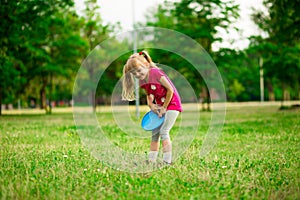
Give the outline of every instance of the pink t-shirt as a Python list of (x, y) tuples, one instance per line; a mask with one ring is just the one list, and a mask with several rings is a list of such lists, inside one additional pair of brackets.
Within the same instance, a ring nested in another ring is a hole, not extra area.
[(166, 96), (167, 91), (166, 89), (160, 82), (161, 77), (163, 76), (168, 80), (172, 87), (174, 91), (172, 98), (167, 108), (167, 110), (176, 110), (180, 112), (182, 112), (182, 108), (181, 101), (180, 97), (174, 85), (170, 80), (168, 77), (161, 69), (157, 68), (150, 68), (149, 73), (148, 80), (141, 80), (139, 81), (140, 87), (144, 89), (147, 93), (147, 95), (148, 95), (152, 94), (157, 105), (163, 106)]

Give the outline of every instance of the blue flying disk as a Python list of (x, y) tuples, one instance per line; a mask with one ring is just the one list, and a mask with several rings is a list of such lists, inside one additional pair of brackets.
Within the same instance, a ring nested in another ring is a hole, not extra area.
[(147, 112), (144, 116), (142, 120), (141, 125), (144, 130), (149, 131), (153, 130), (157, 128), (163, 124), (164, 120), (165, 117), (163, 115), (161, 118), (155, 113), (151, 111)]

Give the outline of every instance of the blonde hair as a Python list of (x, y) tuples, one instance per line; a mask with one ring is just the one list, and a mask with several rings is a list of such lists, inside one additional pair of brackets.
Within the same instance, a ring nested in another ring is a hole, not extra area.
[(122, 100), (132, 101), (137, 99), (136, 98), (134, 91), (135, 88), (133, 87), (135, 86), (134, 82), (134, 78), (131, 72), (132, 70), (137, 68), (141, 66), (141, 62), (143, 64), (148, 63), (145, 67), (153, 68), (157, 68), (157, 67), (153, 62), (147, 51), (140, 51), (142, 52), (132, 54), (127, 61), (123, 68), (123, 74), (122, 87), (123, 85), (122, 92)]

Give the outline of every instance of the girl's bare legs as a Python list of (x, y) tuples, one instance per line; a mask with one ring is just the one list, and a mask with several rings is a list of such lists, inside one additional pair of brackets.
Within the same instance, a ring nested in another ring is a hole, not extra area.
[[(164, 157), (164, 161), (168, 163), (171, 163), (172, 153), (172, 145), (170, 139), (165, 139), (167, 140), (162, 141), (163, 153)], [(150, 145), (149, 160), (151, 162), (156, 162), (156, 161), (158, 154), (159, 146), (159, 142), (153, 141), (152, 141)]]
[(150, 146), (150, 151), (148, 157), (149, 161), (152, 162), (156, 162), (156, 158), (157, 159), (160, 141), (160, 137), (161, 137), (163, 150), (163, 161), (170, 164), (172, 159), (172, 144), (169, 136), (169, 132), (173, 126), (179, 113), (180, 112), (176, 111), (170, 110), (172, 111), (167, 111), (165, 115), (165, 120), (162, 126), (152, 131), (152, 140)]
[(150, 145), (150, 151), (148, 155), (148, 157), (149, 161), (154, 163), (154, 161), (155, 163), (158, 155), (159, 145), (159, 141), (152, 141)]
[(163, 153), (163, 158), (164, 162), (168, 163), (169, 164), (171, 163), (172, 157), (172, 145), (170, 139), (167, 139), (162, 141)]
[(153, 141), (152, 141), (150, 145), (150, 151), (158, 151), (159, 149), (159, 142)]
[(179, 111), (170, 110), (166, 112), (165, 116), (165, 120), (160, 130), (160, 134), (162, 142), (163, 152), (163, 161), (169, 164), (171, 164), (172, 158), (172, 144), (170, 139), (169, 132), (173, 126), (179, 113)]
[(172, 145), (170, 139), (167, 139), (162, 141), (163, 152), (166, 153), (164, 152), (168, 152), (172, 151)]

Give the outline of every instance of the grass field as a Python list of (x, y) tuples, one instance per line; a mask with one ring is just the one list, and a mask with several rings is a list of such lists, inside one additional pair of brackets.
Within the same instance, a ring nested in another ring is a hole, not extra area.
[[(204, 158), (199, 158), (199, 153), (207, 128), (205, 124), (200, 126), (196, 137), (186, 152), (171, 166), (147, 173), (130, 173), (115, 170), (95, 159), (83, 146), (75, 127), (72, 113), (65, 113), (61, 112), (48, 115), (36, 113), (6, 115), (0, 116), (0, 199), (7, 199), (294, 199), (300, 199), (300, 170), (299, 166), (300, 154), (300, 110), (289, 110), (279, 111), (277, 106), (232, 106), (227, 108), (226, 119), (222, 134), (213, 150)], [(148, 150), (149, 142), (136, 142), (126, 145), (126, 142), (132, 142), (120, 137), (114, 127), (106, 125), (107, 131), (111, 130), (111, 137), (124, 148), (135, 148), (142, 151)], [(113, 120), (110, 112), (102, 111), (96, 114), (100, 121), (108, 123)], [(204, 111), (201, 115), (201, 121), (207, 122), (210, 118), (210, 113)], [(177, 123), (173, 130), (178, 130)]]

